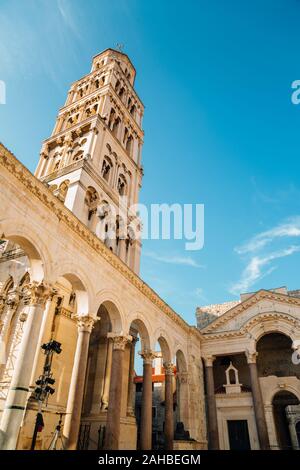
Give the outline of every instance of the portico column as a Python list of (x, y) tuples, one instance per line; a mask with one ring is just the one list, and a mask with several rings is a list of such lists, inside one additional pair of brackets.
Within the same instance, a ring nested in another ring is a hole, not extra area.
[(43, 317), (44, 308), (46, 300), (49, 294), (49, 288), (42, 283), (33, 282), (29, 284), (27, 288), (28, 302), (28, 314), (17, 360), (13, 374), (1, 421), (0, 440), (1, 438), (0, 449), (15, 449), (16, 447), (20, 427), (26, 406), (33, 363), (38, 341), (40, 329)]
[(141, 450), (151, 450), (152, 446), (152, 363), (156, 356), (154, 352), (150, 350), (143, 350), (140, 354), (143, 359), (143, 385), (142, 390), (141, 413), (140, 443)]
[(165, 436), (166, 450), (173, 450), (174, 428), (174, 424), (173, 401), (173, 388), (174, 366), (172, 363), (164, 363), (165, 375), (165, 429), (164, 427)]
[(82, 406), (86, 373), (90, 335), (95, 322), (100, 319), (88, 314), (86, 315), (77, 315), (77, 320), (78, 334), (72, 372), (71, 380), (69, 390), (65, 421), (63, 434), (66, 439), (66, 445), (67, 449), (72, 450), (77, 448), (77, 443), (80, 426)]
[(112, 357), (112, 367), (109, 394), (109, 401), (108, 406), (104, 448), (107, 450), (115, 450), (119, 449), (120, 439), (120, 429), (121, 407), (123, 376), (124, 354), (126, 344), (132, 339), (131, 336), (122, 336), (109, 333), (109, 335), (112, 339), (113, 344)]
[[(54, 313), (54, 309), (55, 308), (51, 309), (54, 297), (57, 295), (57, 290), (53, 288), (50, 290), (48, 298), (46, 302), (45, 307), (44, 313), (40, 330), (37, 348), (34, 360), (32, 369), (32, 373), (30, 383), (34, 384), (37, 377), (37, 371), (38, 363), (41, 352), (41, 346), (43, 342), (43, 338), (44, 338), (47, 326), (51, 328), (53, 320)], [(46, 341), (50, 340), (50, 333), (48, 339), (47, 337)]]
[(219, 450), (219, 437), (218, 430), (217, 413), (214, 382), (213, 368), (214, 356), (210, 356), (205, 358), (205, 370), (206, 388), (208, 415), (208, 442), (210, 450)]
[(266, 421), (264, 407), (258, 375), (256, 362), (257, 352), (252, 352), (246, 351), (246, 355), (250, 373), (251, 385), (254, 409), (258, 436), (261, 450), (266, 450), (270, 449), (269, 439)]
[(128, 387), (127, 408), (127, 415), (130, 416), (134, 416), (134, 402), (133, 404), (134, 396), (134, 368), (135, 350), (135, 346), (139, 339), (135, 336), (133, 336), (132, 339), (130, 346), (130, 351), (129, 368)]
[(102, 396), (101, 399), (101, 411), (103, 411), (107, 410), (108, 406), (109, 399), (110, 377), (111, 379), (112, 356), (112, 348), (113, 344), (112, 339), (108, 337), (107, 342), (106, 364), (105, 369), (104, 383)]

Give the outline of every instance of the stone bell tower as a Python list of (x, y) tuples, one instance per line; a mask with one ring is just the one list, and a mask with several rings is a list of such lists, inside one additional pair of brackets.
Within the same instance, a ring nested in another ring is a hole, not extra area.
[[(54, 129), (50, 138), (44, 141), (35, 175), (51, 188), (54, 194), (83, 222), (102, 239), (104, 243), (138, 274), (139, 269), (141, 244), (139, 238), (134, 235), (132, 227), (140, 225), (135, 212), (129, 207), (138, 202), (138, 196), (142, 178), (141, 153), (143, 142), (142, 120), (144, 107), (133, 87), (136, 71), (127, 55), (112, 49), (108, 49), (93, 58), (91, 72), (71, 85), (65, 104), (59, 111)], [(111, 211), (108, 207), (116, 209)]]

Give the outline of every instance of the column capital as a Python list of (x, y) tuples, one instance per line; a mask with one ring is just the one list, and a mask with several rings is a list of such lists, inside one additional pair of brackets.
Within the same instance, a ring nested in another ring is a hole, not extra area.
[(217, 356), (212, 355), (207, 356), (203, 357), (205, 364), (206, 367), (213, 367), (213, 362), (215, 361), (216, 357)]
[(91, 314), (77, 314), (72, 318), (76, 318), (77, 324), (78, 332), (86, 332), (91, 333), (92, 330), (96, 321), (100, 320), (99, 316), (97, 318)]
[(13, 290), (6, 295), (6, 299), (5, 302), (8, 307), (12, 309), (17, 306), (18, 303), (20, 299), (20, 292), (16, 289)]
[(113, 350), (119, 350), (123, 351), (125, 350), (125, 346), (132, 341), (132, 336), (128, 335), (124, 335), (112, 333), (108, 333), (107, 337), (112, 340), (113, 346)]
[(149, 350), (143, 350), (138, 353), (143, 359), (144, 364), (148, 364), (152, 365), (153, 360), (158, 357), (157, 353), (155, 351)]
[(165, 371), (165, 375), (169, 375), (172, 376), (174, 375), (175, 367), (173, 363), (171, 362), (164, 362), (163, 365)]
[(255, 351), (251, 350), (246, 350), (245, 353), (247, 359), (247, 363), (250, 364), (256, 364), (258, 353)]
[(29, 305), (44, 305), (46, 302), (53, 288), (49, 285), (42, 282), (37, 282), (35, 281), (28, 284), (25, 289), (25, 302)]

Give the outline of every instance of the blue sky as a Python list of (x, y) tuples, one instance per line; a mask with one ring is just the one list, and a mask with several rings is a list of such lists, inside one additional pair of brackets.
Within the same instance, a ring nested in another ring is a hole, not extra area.
[(291, 82), (300, 78), (299, 31), (300, 2), (296, 0), (228, 0), (194, 1), (80, 0), (1, 0), (0, 5), (0, 79), (5, 81), (7, 89), (7, 104), (0, 106), (0, 139), (32, 172), (37, 162), (41, 141), (49, 136), (59, 107), (63, 104), (70, 83), (89, 72), (91, 57), (105, 48), (121, 43), (137, 69), (136, 88), (146, 107), (144, 120), (145, 140), (143, 159), (145, 174), (140, 198), (143, 203), (205, 203), (205, 246), (200, 252), (186, 252), (183, 241), (144, 241), (141, 275), (158, 293), (188, 321), (194, 323), (195, 306), (235, 299), (242, 292), (285, 285), (292, 289), (300, 287), (299, 271), (300, 255), (300, 218), (299, 147), (300, 107), (291, 103)]

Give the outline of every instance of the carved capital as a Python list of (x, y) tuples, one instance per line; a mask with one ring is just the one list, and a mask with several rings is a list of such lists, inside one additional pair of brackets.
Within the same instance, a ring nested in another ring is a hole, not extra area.
[(245, 352), (248, 364), (255, 363), (256, 363), (257, 358), (258, 354), (256, 351), (254, 351), (246, 350)]
[(129, 335), (119, 335), (112, 333), (108, 333), (108, 339), (109, 337), (112, 341), (114, 350), (120, 350), (124, 351), (127, 344), (132, 342), (132, 337)]
[(12, 290), (14, 291), (9, 292), (6, 297), (6, 304), (10, 309), (14, 309), (18, 304), (20, 299), (20, 293), (16, 290)]
[(148, 364), (152, 365), (154, 359), (158, 357), (157, 353), (155, 351), (149, 350), (146, 350), (139, 352), (139, 355), (143, 358), (144, 364)]
[(165, 374), (166, 375), (168, 375), (173, 376), (174, 375), (175, 367), (173, 363), (171, 362), (166, 362), (162, 365), (164, 366)]
[(95, 317), (89, 314), (82, 315), (78, 314), (79, 315), (74, 315), (74, 319), (75, 318), (77, 322), (78, 332), (86, 332), (91, 333), (92, 330), (94, 326), (95, 322), (99, 320), (99, 317), (95, 318)]
[(47, 285), (45, 285), (42, 281), (41, 283), (35, 282), (31, 282), (26, 286), (25, 293), (25, 302), (29, 305), (44, 305), (46, 302), (48, 298), (51, 291), (51, 287)]
[(217, 356), (209, 355), (211, 356), (207, 356), (203, 358), (205, 363), (205, 366), (208, 367), (213, 367), (213, 362), (215, 361), (216, 357)]

